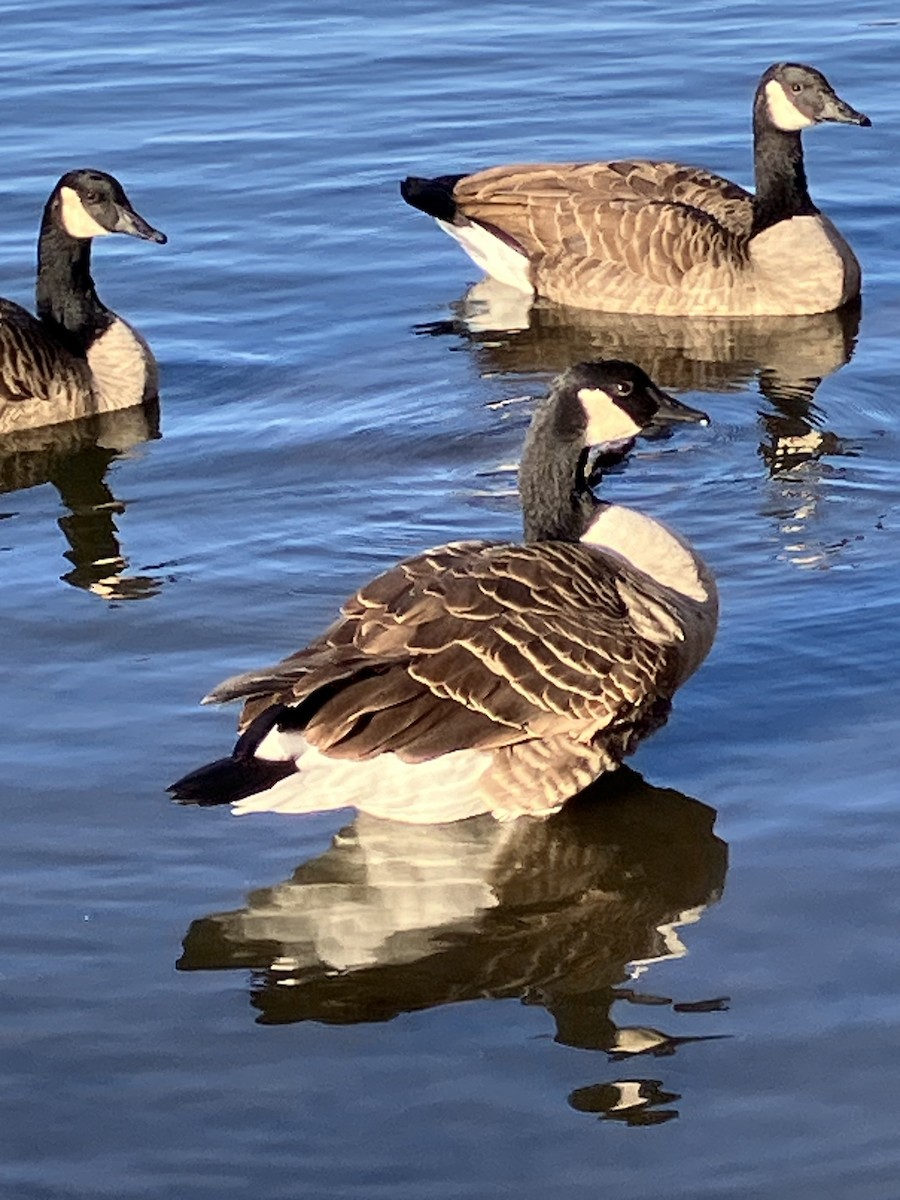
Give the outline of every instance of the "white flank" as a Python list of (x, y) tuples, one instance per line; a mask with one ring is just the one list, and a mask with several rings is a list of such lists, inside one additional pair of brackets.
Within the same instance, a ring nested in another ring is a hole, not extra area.
[(463, 225), (456, 225), (437, 219), (437, 224), (450, 236), (457, 241), (473, 261), (491, 277), (529, 295), (533, 294), (533, 286), (530, 277), (530, 265), (528, 257), (514, 249), (507, 243), (476, 222), (468, 222)]
[(771, 79), (766, 85), (765, 90), (768, 109), (771, 120), (776, 127), (784, 131), (799, 131), (814, 124), (813, 120), (804, 114), (796, 107), (779, 81)]
[(73, 189), (65, 186), (60, 189), (61, 209), (61, 220), (63, 227), (70, 236), (85, 239), (100, 236), (109, 235), (111, 231), (99, 224), (86, 210), (81, 199)]

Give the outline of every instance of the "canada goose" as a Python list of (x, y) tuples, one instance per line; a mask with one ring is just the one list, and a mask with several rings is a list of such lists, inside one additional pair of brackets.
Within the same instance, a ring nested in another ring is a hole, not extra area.
[(166, 236), (149, 225), (133, 208), (116, 178), (98, 170), (80, 169), (61, 176), (44, 208), (39, 238), (36, 295), (37, 318), (12, 300), (0, 299), (0, 434), (64, 422), (134, 406), (156, 396), (158, 385), (156, 362), (144, 338), (100, 302), (90, 272), (91, 239), (116, 232), (165, 245)]
[(488, 274), (527, 293), (585, 309), (666, 315), (800, 315), (831, 311), (860, 294), (860, 267), (848, 243), (808, 196), (800, 132), (813, 124), (831, 122), (870, 126), (872, 121), (839, 98), (821, 72), (804, 64), (778, 63), (763, 72), (753, 104), (755, 194), (702, 168), (646, 160), (499, 166), (470, 175), (448, 175), (430, 179), (408, 177), (400, 186), (405, 201), (431, 215)]
[(175, 799), (205, 803), (236, 801), (235, 811), (311, 812), (351, 806), (378, 816), (420, 823), (451, 821), (488, 811), (499, 817), (549, 813), (633, 750), (642, 736), (663, 724), (675, 689), (695, 670), (710, 649), (717, 620), (716, 588), (709, 570), (685, 542), (649, 516), (595, 500), (587, 480), (590, 446), (620, 453), (651, 422), (707, 419), (659, 390), (640, 367), (613, 360), (576, 365), (559, 377), (532, 419), (519, 472), (525, 537), (523, 543), (457, 542), (438, 547), (391, 567), (347, 601), (338, 620), (308, 646), (275, 666), (237, 676), (214, 689), (205, 702), (245, 698), (242, 732), (231, 757), (201, 768), (171, 786)]

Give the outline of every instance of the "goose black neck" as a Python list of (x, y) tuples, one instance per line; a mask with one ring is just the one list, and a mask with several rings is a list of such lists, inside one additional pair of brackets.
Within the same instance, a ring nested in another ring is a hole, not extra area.
[(760, 107), (766, 103), (763, 97), (754, 107), (754, 142), (755, 190), (751, 236), (786, 219), (802, 215), (814, 215), (818, 212), (809, 195), (805, 171), (800, 131), (784, 131), (774, 126)]
[(583, 431), (566, 427), (566, 412), (558, 397), (550, 396), (537, 410), (527, 436), (520, 467), (519, 487), (523, 513), (525, 542), (552, 541), (578, 542), (598, 504), (589, 486), (586, 473), (589, 450), (584, 444)]
[(73, 238), (62, 229), (47, 205), (41, 227), (38, 249), (38, 266), (36, 290), (36, 308), (39, 319), (50, 327), (55, 338), (75, 354), (83, 355), (92, 343), (109, 325), (112, 316), (98, 298), (90, 272), (91, 240)]

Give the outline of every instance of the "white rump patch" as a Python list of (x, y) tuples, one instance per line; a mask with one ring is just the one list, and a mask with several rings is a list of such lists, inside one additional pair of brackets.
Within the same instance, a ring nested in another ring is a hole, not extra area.
[(71, 188), (65, 186), (60, 189), (61, 209), (61, 220), (63, 227), (70, 236), (83, 239), (107, 235), (112, 232), (101, 225), (89, 214), (77, 192)]
[(529, 295), (533, 295), (534, 290), (530, 277), (530, 263), (528, 257), (475, 221), (468, 221), (463, 225), (456, 225), (437, 219), (437, 224), (450, 236), (457, 241), (473, 261), (491, 277)]
[(813, 125), (814, 121), (799, 110), (790, 98), (783, 85), (778, 81), (773, 79), (768, 81), (765, 87), (766, 99), (770, 118), (775, 126), (784, 131), (798, 131)]
[(266, 761), (284, 762), (293, 759), (297, 761), (308, 750), (308, 745), (300, 730), (281, 730), (277, 726), (273, 726), (257, 746), (254, 752), (254, 757)]
[(235, 803), (231, 809), (237, 816), (253, 812), (275, 812), (294, 814), (331, 811), (349, 806), (383, 819), (426, 825), (457, 821), (490, 811), (490, 803), (479, 787), (481, 776), (491, 767), (491, 752), (460, 750), (420, 763), (410, 765), (391, 753), (383, 753), (369, 760), (359, 761), (329, 757), (307, 744), (301, 733), (273, 730), (261, 741), (256, 757), (279, 761), (294, 758), (298, 771), (278, 781), (271, 787)]
[(610, 397), (607, 392), (599, 388), (583, 388), (577, 393), (587, 419), (586, 442), (593, 446), (630, 440), (640, 433), (642, 427)]

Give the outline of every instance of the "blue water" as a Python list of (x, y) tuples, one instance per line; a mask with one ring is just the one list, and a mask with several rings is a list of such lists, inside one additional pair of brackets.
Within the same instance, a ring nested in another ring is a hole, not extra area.
[[(112, 238), (94, 249), (101, 297), (145, 333), (162, 367), (160, 430), (128, 420), (78, 441), (0, 448), (2, 870), (6, 900), (0, 912), (1, 1192), (17, 1200), (473, 1197), (711, 1197), (890, 1200), (900, 1168), (893, 1094), (900, 1057), (896, 666), (900, 469), (897, 373), (900, 24), (886, 7), (588, 1), (580, 5), (336, 1), (311, 16), (295, 5), (58, 3), (0, 5), (4, 33), (1, 294), (30, 304), (37, 223), (47, 194), (62, 171), (86, 164), (114, 172), (143, 216), (170, 236), (165, 248)], [(403, 554), (455, 537), (517, 534), (512, 473), (529, 407), (500, 401), (536, 393), (573, 356), (628, 350), (713, 416), (711, 429), (645, 446), (607, 491), (673, 523), (700, 547), (719, 576), (724, 613), (712, 657), (679, 696), (671, 723), (633, 759), (638, 772), (600, 812), (575, 812), (510, 849), (482, 828), (452, 835), (453, 899), (435, 846), (384, 836), (347, 812), (293, 821), (173, 807), (165, 783), (229, 746), (235, 713), (197, 708), (198, 698), (222, 677), (300, 646), (359, 582)], [(760, 70), (787, 57), (817, 64), (874, 128), (814, 130), (805, 140), (811, 191), (856, 248), (865, 274), (862, 320), (728, 333), (537, 317), (530, 329), (497, 337), (466, 327), (459, 304), (477, 273), (453, 244), (398, 199), (396, 179), (508, 161), (646, 155), (697, 161), (750, 184), (749, 103)], [(393, 901), (371, 883), (386, 854)]]

